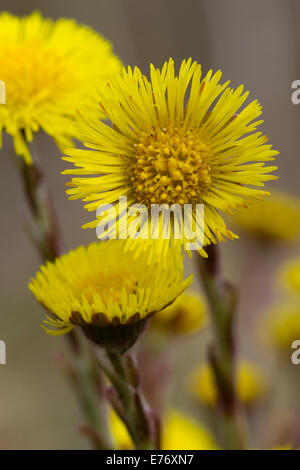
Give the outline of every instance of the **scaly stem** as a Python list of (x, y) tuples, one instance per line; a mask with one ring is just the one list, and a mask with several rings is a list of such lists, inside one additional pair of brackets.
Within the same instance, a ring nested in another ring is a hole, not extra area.
[(90, 439), (94, 449), (104, 450), (113, 448), (107, 424), (107, 410), (104, 405), (105, 401), (105, 396), (104, 377), (99, 371), (96, 359), (91, 347), (90, 354), (79, 354), (71, 366), (69, 375), (83, 412), (88, 424), (81, 427), (81, 431)]
[(57, 220), (53, 205), (49, 194), (44, 176), (39, 166), (36, 158), (32, 165), (26, 164), (22, 158), (18, 158), (17, 162), (23, 185), (25, 195), (31, 215), (30, 234), (32, 239), (43, 262), (48, 260), (51, 261), (62, 254), (62, 243)]
[(140, 388), (138, 371), (135, 363), (131, 355), (124, 356), (114, 351), (107, 351), (107, 355), (111, 364), (112, 368), (109, 367), (99, 358), (100, 367), (105, 371), (113, 386), (116, 393), (109, 396), (113, 407), (126, 426), (131, 437), (137, 449), (143, 450), (150, 449), (160, 449), (160, 441), (158, 420), (155, 413), (147, 404)]
[(219, 263), (217, 248), (214, 244), (207, 248), (208, 255), (208, 259), (203, 258), (199, 259), (199, 270), (210, 307), (215, 331), (215, 345), (209, 350), (209, 357), (214, 373), (219, 393), (221, 409), (223, 417), (223, 425), (224, 441), (226, 449), (241, 449), (243, 446), (243, 436), (240, 425), (238, 400), (236, 395), (235, 378), (235, 363), (233, 334), (235, 307), (236, 307), (236, 292), (234, 287), (229, 283), (225, 282), (220, 279)]
[[(52, 261), (62, 254), (63, 247), (58, 222), (53, 204), (48, 190), (46, 181), (40, 166), (36, 146), (36, 142), (34, 142), (35, 146), (32, 146), (31, 151), (33, 157), (33, 161), (32, 165), (27, 165), (21, 157), (17, 157), (15, 161), (21, 177), (25, 196), (31, 216), (29, 227), (30, 236), (40, 256), (42, 262), (48, 261)], [(104, 407), (104, 401), (99, 400), (100, 396), (99, 389), (99, 371), (94, 359), (91, 354), (86, 354), (81, 346), (78, 334), (74, 330), (65, 336), (72, 354), (73, 363), (68, 365), (67, 369), (73, 380), (73, 384), (76, 388), (76, 392), (85, 416), (88, 422), (85, 433), (90, 439), (93, 446), (97, 448), (112, 448), (108, 432), (104, 433), (103, 430), (107, 429), (106, 422), (106, 417)]]

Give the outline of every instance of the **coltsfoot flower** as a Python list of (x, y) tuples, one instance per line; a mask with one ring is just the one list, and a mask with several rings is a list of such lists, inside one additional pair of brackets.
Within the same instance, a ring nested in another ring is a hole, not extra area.
[(292, 300), (288, 300), (277, 305), (269, 309), (267, 318), (265, 322), (265, 330), (269, 331), (271, 336), (271, 340), (274, 346), (290, 353), (292, 342), (300, 338), (300, 310), (299, 299)]
[[(238, 361), (237, 370), (236, 385), (238, 398), (245, 406), (253, 403), (262, 397), (266, 390), (266, 381), (260, 369), (254, 363), (244, 360)], [(192, 372), (189, 385), (191, 392), (196, 398), (206, 405), (211, 406), (215, 406), (219, 400), (219, 396), (214, 374), (210, 364), (204, 364)]]
[(298, 257), (299, 258), (294, 258), (286, 262), (282, 267), (279, 273), (280, 276), (283, 284), (288, 288), (296, 293), (300, 294), (300, 258)]
[(163, 332), (167, 334), (182, 334), (194, 332), (204, 327), (208, 321), (208, 314), (206, 304), (204, 298), (199, 294), (195, 292), (185, 292), (179, 296), (174, 303), (165, 309), (158, 315), (153, 317), (150, 324), (151, 329)]
[(271, 196), (262, 201), (255, 202), (250, 205), (247, 210), (239, 212), (233, 216), (233, 220), (242, 228), (261, 240), (268, 241), (288, 242), (299, 239), (300, 231), (300, 200), (285, 193), (272, 190)]
[[(167, 412), (163, 423), (161, 449), (164, 450), (216, 450), (218, 447), (210, 431), (206, 429), (203, 425), (197, 422), (187, 415), (175, 409), (172, 409)], [(134, 447), (131, 439), (125, 426), (116, 413), (112, 411), (110, 415), (110, 420), (112, 432), (115, 444), (115, 448), (120, 449), (133, 449)]]
[[(248, 95), (240, 85), (236, 90), (229, 88), (229, 82), (220, 85), (222, 73), (209, 71), (203, 78), (200, 64), (189, 59), (182, 62), (178, 75), (175, 74), (174, 63), (171, 58), (160, 70), (150, 66), (150, 81), (145, 77), (137, 67), (132, 71), (130, 67), (120, 75), (110, 80), (103, 94), (99, 94), (100, 107), (112, 125), (98, 121), (95, 113), (84, 113), (80, 123), (81, 139), (87, 149), (67, 149), (65, 159), (78, 168), (66, 170), (65, 174), (75, 175), (69, 183), (67, 193), (70, 199), (83, 199), (86, 210), (95, 211), (102, 204), (114, 204), (113, 213), (116, 209), (121, 218), (125, 215), (120, 208), (119, 198), (126, 195), (129, 208), (136, 204), (142, 204), (150, 210), (151, 204), (186, 205), (204, 204), (204, 225), (200, 230), (204, 231), (204, 245), (234, 238), (234, 234), (228, 229), (220, 213), (231, 213), (236, 209), (245, 207), (250, 200), (259, 199), (270, 193), (255, 188), (264, 186), (264, 182), (277, 178), (269, 174), (277, 168), (264, 163), (273, 160), (277, 152), (265, 142), (269, 139), (256, 129), (263, 121), (257, 119), (261, 114), (261, 106), (256, 100), (241, 109)], [(141, 229), (141, 236), (147, 238), (149, 229), (146, 224)], [(96, 228), (99, 218), (83, 226)], [(158, 242), (155, 246), (159, 259), (162, 251)], [(184, 233), (180, 242), (185, 244), (187, 238)], [(129, 245), (135, 241), (128, 238)]]
[(287, 443), (287, 444), (278, 445), (274, 447), (273, 446), (271, 450), (300, 450), (298, 449), (293, 449), (293, 448), (292, 444)]
[(119, 59), (113, 54), (111, 45), (108, 41), (91, 29), (68, 19), (60, 19), (56, 21), (45, 19), (37, 11), (22, 19), (5, 12), (0, 15), (0, 79), (6, 83), (6, 104), (0, 106), (0, 135), (3, 129), (13, 137), (16, 153), (23, 156), (27, 162), (32, 162), (27, 143), (33, 139), (33, 133), (41, 129), (51, 136), (62, 149), (72, 144), (72, 138), (76, 136), (73, 124), (78, 109), (91, 106), (91, 95), (95, 94), (95, 89), (101, 87), (110, 75), (118, 72), (121, 68)]
[(290, 351), (291, 345), (293, 341), (299, 339), (300, 335), (300, 305), (299, 301), (300, 297), (300, 258), (295, 257), (285, 262), (279, 270), (278, 275), (279, 280), (282, 285), (290, 293), (289, 297), (273, 306), (269, 308), (265, 317), (262, 321), (262, 325), (259, 325), (260, 330), (267, 331), (269, 332), (268, 340), (270, 340), (275, 347), (283, 350)]
[(86, 247), (82, 246), (58, 258), (53, 262), (48, 262), (30, 283), (29, 287), (37, 299), (47, 310), (52, 316), (48, 316), (44, 327), (47, 333), (54, 335), (68, 333), (77, 325), (82, 327), (87, 336), (95, 342), (109, 348), (126, 349), (137, 339), (138, 335), (145, 325), (146, 319), (160, 311), (175, 300), (192, 281), (192, 276), (184, 280), (182, 255), (176, 250), (168, 257), (168, 263), (164, 268), (156, 266), (155, 271), (152, 266), (147, 266), (145, 259), (141, 257), (136, 261), (130, 256), (124, 254), (124, 241), (116, 240), (111, 240), (107, 242), (95, 242)]

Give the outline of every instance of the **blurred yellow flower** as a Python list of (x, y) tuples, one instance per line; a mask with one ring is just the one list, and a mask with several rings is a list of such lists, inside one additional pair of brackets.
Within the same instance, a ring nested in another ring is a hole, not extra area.
[(286, 287), (290, 288), (295, 292), (300, 294), (300, 258), (294, 258), (284, 263), (283, 267), (280, 270), (280, 276), (283, 283)]
[(300, 231), (300, 200), (287, 194), (272, 190), (272, 194), (264, 200), (250, 204), (247, 210), (236, 213), (232, 218), (239, 226), (258, 238), (269, 241), (278, 241), (287, 242), (299, 239)]
[[(67, 170), (63, 173), (74, 175), (67, 191), (70, 199), (81, 199), (86, 202), (85, 208), (90, 211), (96, 211), (100, 204), (114, 204), (112, 211), (125, 217), (134, 203), (143, 204), (148, 210), (141, 228), (141, 237), (148, 237), (148, 224), (149, 210), (152, 204), (182, 205), (189, 204), (195, 208), (196, 204), (205, 204), (204, 226), (199, 228), (202, 236), (204, 230), (204, 245), (236, 237), (227, 227), (219, 211), (229, 213), (238, 208), (243, 208), (249, 200), (260, 199), (269, 194), (254, 187), (263, 186), (265, 181), (276, 179), (271, 173), (277, 167), (264, 165), (279, 153), (266, 144), (268, 138), (255, 130), (263, 121), (257, 120), (261, 113), (261, 107), (256, 100), (241, 109), (248, 96), (242, 85), (235, 90), (228, 87), (229, 83), (220, 84), (222, 73), (218, 70), (214, 75), (212, 70), (202, 77), (201, 65), (191, 59), (183, 60), (176, 76), (173, 59), (169, 59), (160, 70), (150, 65), (150, 81), (145, 77), (138, 68), (123, 70), (122, 75), (112, 78), (104, 93), (99, 94), (100, 105), (113, 125), (98, 121), (95, 113), (85, 113), (79, 124), (83, 140), (88, 149), (67, 149), (65, 160), (72, 163), (76, 168)], [(178, 222), (175, 217), (171, 224), (180, 243), (185, 245), (189, 237), (179, 231)], [(121, 211), (119, 199), (122, 195), (128, 197), (128, 211)], [(153, 256), (160, 259), (166, 252), (156, 243), (156, 251)], [(161, 232), (161, 218), (156, 218), (154, 231)], [(96, 227), (101, 215), (83, 227)], [(199, 240), (198, 250), (204, 254)], [(128, 239), (128, 247), (135, 243)]]
[(203, 364), (192, 372), (191, 377), (189, 383), (189, 387), (192, 394), (198, 399), (207, 405), (211, 406), (215, 406), (218, 400), (218, 391), (216, 386), (214, 374), (212, 369), (209, 364)]
[[(192, 281), (192, 276), (185, 280), (181, 253), (176, 250), (168, 257), (167, 264), (164, 268), (156, 266), (155, 271), (141, 256), (137, 261), (124, 252), (124, 241), (116, 240), (111, 240), (107, 242), (95, 242), (86, 247), (81, 246), (57, 259), (53, 262), (47, 262), (30, 282), (29, 287), (37, 299), (48, 311), (52, 316), (47, 318), (45, 330), (50, 334), (57, 335), (69, 332), (76, 325), (81, 326), (88, 336), (94, 332), (101, 336), (106, 334), (105, 330), (107, 326), (132, 325), (160, 311), (175, 300)], [(143, 242), (136, 240), (137, 244)]]
[(298, 301), (289, 300), (285, 302), (277, 305), (270, 309), (267, 316), (266, 325), (271, 335), (271, 339), (274, 345), (285, 350), (290, 351), (291, 345), (293, 341), (300, 338), (300, 302)]
[[(236, 379), (237, 395), (240, 401), (246, 406), (251, 404), (263, 396), (266, 389), (266, 381), (261, 371), (251, 362), (244, 360), (239, 360), (237, 367), (237, 375)], [(216, 384), (215, 377), (212, 368), (209, 364), (205, 363), (192, 372), (189, 383), (189, 388), (192, 394), (204, 404), (210, 406), (215, 406), (219, 398), (218, 390)]]
[(238, 363), (237, 376), (237, 381), (236, 385), (237, 389), (237, 395), (240, 401), (245, 405), (249, 405), (260, 399), (264, 394), (266, 390), (266, 380), (260, 369), (256, 365), (251, 362), (243, 360)]
[[(186, 415), (174, 409), (173, 409), (168, 412), (163, 420), (162, 441), (162, 450), (216, 450), (218, 447), (212, 435), (205, 427)], [(132, 449), (133, 447), (132, 441), (125, 426), (116, 413), (112, 411), (110, 417), (112, 433), (116, 449)]]
[(162, 438), (162, 448), (165, 450), (188, 450), (192, 449), (199, 450), (213, 450), (217, 449), (216, 442), (208, 430), (193, 419), (182, 413), (175, 410), (171, 410), (166, 417), (166, 422)]
[(3, 129), (12, 136), (17, 154), (22, 155), (29, 164), (31, 159), (27, 143), (33, 139), (33, 133), (41, 129), (53, 137), (61, 149), (71, 145), (75, 135), (74, 121), (78, 108), (89, 108), (93, 105), (91, 98), (97, 88), (101, 87), (110, 75), (118, 72), (121, 67), (119, 59), (113, 54), (111, 45), (108, 41), (91, 29), (68, 19), (60, 19), (56, 21), (45, 19), (37, 11), (22, 19), (5, 12), (0, 15), (0, 79), (6, 83), (6, 104), (0, 107), (0, 140)]
[(161, 331), (167, 334), (182, 334), (194, 332), (204, 327), (208, 321), (208, 314), (204, 297), (196, 292), (185, 292), (179, 296), (174, 303), (162, 311), (159, 315), (155, 316), (151, 319), (150, 326), (151, 329)]
[(126, 450), (133, 449), (134, 445), (127, 429), (125, 425), (121, 420), (117, 414), (113, 409), (109, 409), (109, 421), (114, 447), (114, 449)]
[(283, 445), (279, 445), (272, 448), (272, 450), (293, 450), (292, 445), (290, 444), (285, 444)]

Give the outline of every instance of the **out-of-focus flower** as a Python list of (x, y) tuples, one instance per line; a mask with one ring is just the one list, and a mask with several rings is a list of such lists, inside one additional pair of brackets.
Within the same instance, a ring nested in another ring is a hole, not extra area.
[(166, 416), (166, 422), (162, 440), (162, 448), (165, 450), (187, 450), (191, 449), (200, 450), (213, 450), (217, 449), (216, 443), (212, 436), (206, 428), (198, 423), (194, 420), (186, 415), (177, 411), (173, 410)]
[(37, 11), (22, 19), (5, 12), (0, 15), (0, 79), (6, 83), (6, 104), (0, 107), (0, 135), (3, 129), (13, 137), (16, 153), (23, 156), (27, 162), (32, 162), (27, 143), (33, 139), (33, 133), (41, 129), (50, 135), (62, 149), (72, 144), (72, 138), (76, 136), (74, 120), (77, 116), (77, 109), (92, 107), (91, 97), (97, 88), (101, 88), (109, 76), (121, 70), (120, 60), (113, 54), (111, 45), (108, 41), (91, 29), (72, 20), (62, 19), (55, 21), (45, 19)]
[(272, 190), (271, 196), (262, 201), (260, 201), (250, 204), (247, 210), (236, 213), (232, 218), (239, 226), (258, 238), (268, 241), (288, 242), (299, 239), (300, 231), (300, 200), (287, 194)]
[(240, 401), (245, 405), (250, 405), (258, 400), (263, 396), (266, 391), (266, 380), (260, 369), (256, 365), (251, 362), (243, 360), (238, 364), (237, 375), (237, 381), (236, 385), (237, 389), (237, 395)]
[(280, 276), (283, 283), (286, 287), (290, 288), (295, 292), (300, 294), (300, 258), (293, 258), (285, 263), (281, 269), (280, 272)]
[[(262, 373), (259, 368), (251, 362), (244, 360), (240, 360), (237, 365), (237, 374), (236, 381), (237, 395), (240, 401), (246, 406), (250, 405), (262, 397), (266, 389), (266, 381)], [(212, 368), (209, 364), (205, 363), (194, 371), (191, 375), (189, 386), (191, 392), (196, 398), (206, 405), (210, 406), (214, 406), (218, 403), (219, 396), (214, 374)]]
[(215, 406), (218, 400), (218, 392), (213, 371), (210, 365), (205, 363), (193, 371), (189, 383), (189, 387), (192, 394), (198, 399), (207, 405)]
[[(162, 441), (162, 450), (216, 450), (218, 447), (211, 433), (203, 426), (188, 416), (177, 410), (173, 409), (168, 412), (163, 420)], [(115, 412), (111, 412), (110, 416), (111, 420), (111, 427), (115, 445), (115, 448), (122, 449), (132, 449), (133, 447), (132, 441), (125, 426)]]
[[(240, 110), (248, 96), (242, 85), (235, 90), (228, 87), (229, 82), (220, 85), (222, 73), (210, 71), (202, 77), (201, 66), (190, 59), (182, 61), (178, 75), (175, 74), (174, 63), (171, 58), (160, 70), (150, 66), (150, 81), (145, 77), (138, 68), (123, 70), (123, 74), (112, 79), (103, 94), (99, 94), (100, 104), (112, 126), (98, 120), (95, 113), (85, 113), (79, 124), (83, 141), (89, 149), (67, 149), (65, 159), (78, 168), (67, 170), (63, 173), (74, 175), (67, 191), (70, 199), (81, 199), (86, 202), (85, 209), (95, 211), (102, 204), (114, 204), (107, 217), (114, 217), (115, 210), (122, 218), (129, 214), (133, 204), (143, 204), (147, 210), (141, 223), (140, 237), (149, 238), (149, 222), (155, 223), (152, 233), (161, 233), (167, 228), (162, 223), (162, 217), (150, 217), (149, 210), (152, 204), (178, 205), (181, 209), (186, 204), (205, 204), (205, 214), (203, 227), (197, 227), (199, 235), (204, 233), (204, 245), (236, 237), (226, 226), (220, 212), (229, 213), (238, 208), (243, 208), (249, 200), (260, 199), (269, 194), (254, 187), (263, 186), (265, 181), (276, 179), (271, 173), (276, 167), (264, 164), (273, 159), (277, 153), (266, 143), (268, 139), (255, 129), (263, 122), (257, 119), (261, 114), (261, 107), (256, 100)], [(174, 217), (171, 222), (176, 242), (183, 244), (190, 241), (191, 231), (187, 234), (180, 231), (178, 219)], [(168, 252), (158, 243), (153, 246), (153, 259), (159, 259)], [(128, 211), (122, 211), (119, 199), (122, 195), (127, 197)], [(83, 227), (96, 227), (102, 216), (98, 214), (98, 218)], [(195, 245), (203, 255), (201, 239)], [(128, 249), (135, 241), (128, 238)], [(146, 242), (143, 249), (149, 250)]]
[(269, 308), (263, 320), (263, 330), (269, 332), (268, 338), (274, 346), (289, 351), (293, 341), (300, 338), (300, 257), (296, 258), (293, 258), (284, 263), (279, 272), (279, 281), (289, 292), (290, 296), (286, 299)]
[[(156, 266), (155, 271), (152, 266), (147, 266), (143, 256), (135, 262), (130, 255), (124, 253), (124, 241), (116, 240), (111, 240), (107, 242), (95, 242), (86, 247), (82, 246), (56, 259), (53, 263), (48, 262), (30, 283), (29, 287), (39, 302), (47, 309), (51, 316), (47, 317), (45, 330), (50, 334), (57, 335), (69, 332), (76, 325), (81, 326), (85, 333), (95, 342), (112, 348), (116, 339), (116, 348), (123, 340), (127, 344), (126, 339), (128, 335), (132, 338), (133, 333), (137, 335), (139, 327), (145, 323), (145, 319), (160, 311), (175, 300), (192, 281), (192, 275), (184, 281), (183, 262), (181, 253), (176, 250), (168, 258), (166, 267)], [(143, 241), (136, 241), (137, 245)]]
[(290, 351), (291, 345), (293, 341), (300, 338), (300, 304), (299, 300), (297, 301), (288, 300), (288, 301), (278, 304), (269, 310), (266, 321), (265, 327), (267, 327), (271, 335), (271, 340), (274, 345), (279, 348)]
[(153, 317), (150, 323), (150, 329), (157, 330), (169, 334), (182, 334), (194, 332), (204, 327), (208, 321), (208, 314), (204, 298), (199, 294), (195, 292), (185, 292), (178, 297), (174, 303), (165, 309), (158, 315)]
[(272, 450), (293, 450), (292, 445), (290, 444), (286, 444), (284, 445), (279, 445), (272, 448)]

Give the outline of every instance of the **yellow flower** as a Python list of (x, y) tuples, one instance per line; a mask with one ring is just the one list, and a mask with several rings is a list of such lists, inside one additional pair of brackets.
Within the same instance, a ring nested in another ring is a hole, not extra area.
[(299, 301), (289, 301), (280, 304), (270, 310), (267, 319), (267, 326), (271, 334), (271, 339), (274, 345), (289, 352), (293, 341), (300, 338), (300, 306)]
[(72, 20), (62, 19), (55, 21), (43, 18), (40, 13), (35, 12), (26, 17), (20, 18), (5, 12), (0, 15), (0, 79), (6, 83), (6, 104), (0, 107), (0, 136), (3, 129), (12, 136), (17, 154), (22, 155), (30, 164), (31, 158), (27, 143), (31, 141), (34, 133), (41, 129), (54, 138), (61, 149), (72, 144), (72, 138), (76, 136), (73, 123), (79, 108), (92, 106), (91, 97), (97, 88), (101, 87), (109, 75), (120, 71), (120, 61), (112, 52), (111, 44), (91, 29)]
[(281, 269), (279, 273), (284, 285), (295, 292), (300, 293), (300, 258), (295, 258), (286, 262)]
[(111, 430), (112, 437), (113, 439), (114, 449), (129, 450), (134, 448), (134, 445), (127, 429), (125, 425), (121, 420), (117, 414), (113, 409), (109, 409), (109, 423)]
[(217, 446), (211, 434), (201, 425), (186, 415), (175, 410), (168, 413), (162, 439), (162, 448), (165, 450), (188, 450), (192, 449), (199, 450), (216, 450)]
[(237, 395), (240, 401), (245, 405), (249, 405), (253, 403), (259, 399), (263, 396), (266, 390), (266, 383), (265, 378), (260, 370), (257, 366), (252, 363), (248, 361), (242, 361), (238, 364), (237, 377)]
[[(113, 125), (98, 121), (95, 113), (84, 113), (80, 123), (81, 139), (89, 149), (67, 149), (65, 159), (78, 168), (67, 170), (63, 173), (76, 175), (69, 184), (67, 192), (70, 199), (83, 199), (87, 210), (94, 211), (102, 204), (115, 204), (108, 217), (116, 210), (123, 218), (119, 198), (126, 195), (129, 208), (138, 202), (149, 209), (152, 204), (180, 205), (191, 204), (195, 210), (195, 204), (205, 204), (204, 245), (236, 237), (227, 227), (219, 211), (228, 213), (247, 204), (249, 200), (261, 198), (269, 193), (254, 188), (276, 177), (269, 174), (277, 167), (264, 165), (266, 161), (273, 160), (277, 153), (266, 143), (268, 138), (255, 130), (263, 122), (257, 119), (261, 113), (261, 107), (256, 100), (240, 110), (248, 95), (242, 85), (235, 90), (228, 87), (229, 82), (220, 85), (221, 72), (212, 73), (211, 69), (203, 78), (200, 65), (190, 59), (183, 61), (177, 77), (174, 68), (174, 63), (171, 58), (160, 70), (150, 66), (150, 82), (137, 67), (132, 71), (130, 67), (120, 75), (110, 80), (104, 93), (99, 95), (100, 105)], [(142, 226), (140, 236), (148, 237), (149, 227), (146, 223)], [(83, 227), (96, 227), (101, 215), (97, 219)], [(176, 233), (182, 243), (187, 241), (185, 234)], [(161, 247), (156, 243), (157, 257), (161, 257)], [(159, 217), (155, 222), (158, 233), (161, 228)], [(135, 241), (128, 239), (129, 248)], [(174, 233), (177, 226), (173, 220)]]
[(272, 191), (271, 196), (263, 201), (256, 202), (249, 206), (248, 210), (237, 213), (232, 219), (241, 227), (246, 230), (258, 238), (269, 241), (284, 241), (286, 242), (294, 240), (299, 237), (300, 229), (300, 200), (284, 193)]
[(158, 315), (153, 317), (150, 324), (151, 329), (161, 331), (168, 334), (172, 333), (177, 334), (194, 332), (202, 328), (207, 324), (208, 316), (204, 298), (196, 292), (187, 292), (180, 295), (173, 304), (165, 309)]
[[(218, 447), (211, 433), (202, 425), (201, 425), (186, 415), (176, 410), (172, 409), (166, 415), (164, 420), (162, 421), (164, 425), (162, 432), (162, 450), (216, 450)], [(115, 412), (111, 412), (110, 417), (112, 432), (115, 444), (115, 448), (124, 449), (132, 449), (133, 445), (132, 441), (125, 426), (116, 414)]]
[(283, 445), (279, 445), (272, 448), (272, 450), (293, 450), (292, 445), (290, 444), (281, 444)]
[[(237, 375), (236, 379), (237, 395), (240, 401), (246, 406), (251, 404), (260, 398), (264, 394), (266, 387), (266, 382), (260, 370), (251, 362), (244, 360), (240, 360), (237, 367)], [(198, 368), (192, 373), (189, 385), (192, 394), (203, 403), (210, 406), (215, 406), (219, 398), (218, 390), (216, 384), (215, 377), (212, 369), (209, 364), (204, 364)]]
[[(135, 262), (131, 256), (124, 254), (124, 242), (119, 240), (111, 240), (107, 242), (95, 242), (86, 247), (81, 246), (57, 259), (53, 262), (47, 262), (30, 282), (29, 287), (37, 299), (54, 317), (47, 317), (45, 330), (50, 334), (56, 335), (66, 333), (73, 329), (75, 325), (80, 325), (89, 337), (100, 344), (105, 340), (107, 334), (111, 339), (114, 332), (118, 336), (120, 329), (116, 330), (117, 325), (122, 327), (124, 342), (126, 338), (125, 333), (142, 324), (144, 320), (153, 314), (160, 311), (175, 300), (178, 295), (192, 282), (192, 276), (184, 280), (182, 256), (176, 249), (170, 256), (164, 270), (160, 265), (155, 268), (146, 265), (145, 258), (141, 257)], [(137, 245), (143, 241), (136, 241)]]
[(215, 406), (218, 400), (218, 391), (216, 386), (214, 374), (212, 369), (209, 364), (205, 364), (194, 370), (190, 379), (189, 386), (191, 393), (198, 399), (207, 405), (211, 406)]

